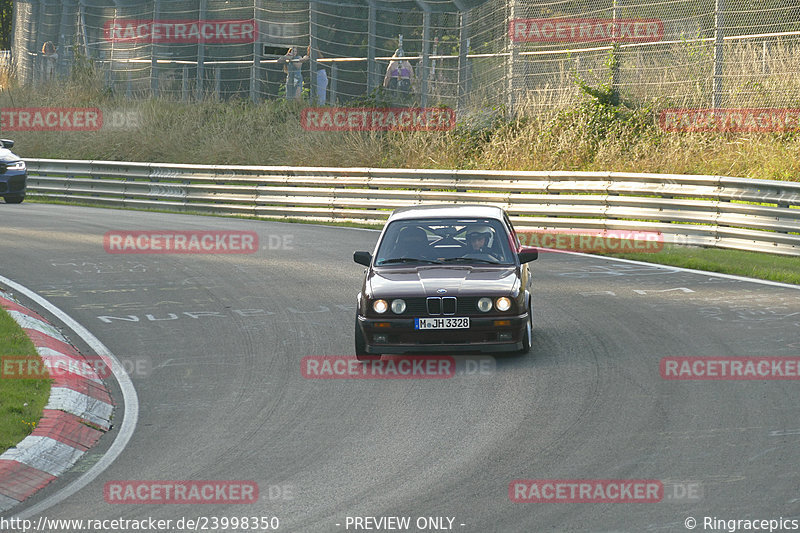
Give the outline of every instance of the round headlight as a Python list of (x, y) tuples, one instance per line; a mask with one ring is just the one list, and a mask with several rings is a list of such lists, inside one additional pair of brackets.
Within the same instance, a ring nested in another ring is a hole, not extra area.
[(391, 307), (392, 311), (396, 314), (402, 314), (406, 309), (406, 304), (404, 300), (400, 299), (396, 299), (391, 302)]
[(374, 311), (379, 314), (382, 314), (386, 312), (388, 308), (388, 303), (384, 300), (381, 299), (374, 301), (372, 306)]
[(495, 302), (497, 309), (502, 312), (509, 310), (511, 307), (511, 300), (506, 297), (499, 297)]
[(477, 304), (478, 308), (481, 312), (487, 312), (491, 310), (492, 306), (492, 300), (487, 297), (483, 297), (485, 298), (480, 298)]

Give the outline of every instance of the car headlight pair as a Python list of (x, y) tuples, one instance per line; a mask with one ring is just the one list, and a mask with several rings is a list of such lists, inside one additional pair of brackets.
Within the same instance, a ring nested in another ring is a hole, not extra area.
[[(407, 309), (406, 302), (402, 299), (395, 299), (391, 301), (391, 306), (385, 299), (378, 299), (373, 302), (372, 307), (373, 311), (379, 314), (383, 314), (387, 312), (389, 308), (396, 314), (402, 314)], [(478, 300), (478, 309), (482, 312), (489, 312), (494, 306), (498, 311), (503, 312), (508, 311), (511, 307), (511, 300), (507, 297), (500, 297), (495, 299), (494, 302), (491, 298), (485, 297)]]
[(20, 160), (15, 162), (7, 163), (6, 168), (8, 170), (24, 171), (26, 169), (26, 165), (24, 161)]
[(500, 297), (495, 299), (493, 302), (491, 298), (485, 297), (478, 300), (478, 309), (482, 312), (489, 312), (493, 306), (499, 311), (503, 312), (508, 311), (511, 307), (511, 300), (507, 297)]
[[(378, 299), (373, 302), (372, 307), (375, 312), (379, 314), (383, 314), (388, 310), (390, 306), (387, 301), (382, 299)], [(402, 314), (406, 309), (406, 302), (402, 299), (394, 299), (391, 303), (391, 310), (396, 314)]]

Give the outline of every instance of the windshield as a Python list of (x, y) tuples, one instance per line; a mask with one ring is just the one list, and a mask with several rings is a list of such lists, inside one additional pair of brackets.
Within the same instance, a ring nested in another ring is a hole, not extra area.
[(390, 223), (385, 232), (375, 258), (375, 266), (398, 264), (482, 264), (514, 264), (515, 260), (509, 244), (509, 239), (501, 222), (493, 219), (420, 219), (400, 220)]

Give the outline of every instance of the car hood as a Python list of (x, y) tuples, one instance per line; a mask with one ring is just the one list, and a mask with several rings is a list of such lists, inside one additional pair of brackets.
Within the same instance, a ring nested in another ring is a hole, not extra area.
[(0, 148), (0, 162), (8, 162), (17, 161), (21, 158), (19, 157), (8, 149), (4, 148)]
[[(470, 266), (456, 267), (421, 266), (416, 268), (410, 268), (372, 270), (366, 280), (369, 293), (374, 298), (380, 297), (447, 296), (470, 296), (503, 294), (516, 295), (520, 285), (516, 267), (490, 268)], [(439, 289), (444, 289), (447, 293), (439, 293)]]

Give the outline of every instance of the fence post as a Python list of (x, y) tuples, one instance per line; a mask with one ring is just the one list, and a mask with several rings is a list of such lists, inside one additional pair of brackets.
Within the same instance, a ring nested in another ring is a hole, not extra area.
[[(59, 58), (56, 73), (63, 76), (66, 72), (67, 58), (67, 51), (69, 47), (66, 35), (72, 36), (75, 32), (74, 10), (76, 5), (69, 1), (62, 2), (62, 11), (59, 26), (59, 36), (57, 46), (59, 53)], [(116, 18), (116, 7), (115, 9), (115, 20)], [(113, 50), (113, 40), (112, 42), (112, 52)]]
[[(508, 113), (511, 115), (515, 114), (516, 96), (518, 81), (519, 50), (515, 42), (514, 36), (512, 32), (508, 30), (508, 45), (509, 53), (507, 57), (507, 101)], [(511, 29), (517, 16), (517, 5), (516, 0), (509, 0), (509, 21), (507, 21), (507, 28)]]
[(188, 80), (189, 76), (189, 65), (184, 65), (182, 69), (182, 101), (184, 102), (188, 101), (189, 97), (189, 84)]
[(317, 100), (317, 93), (318, 89), (317, 82), (317, 72), (318, 68), (317, 61), (317, 54), (318, 46), (317, 33), (318, 21), (317, 17), (318, 13), (318, 3), (312, 0), (309, 4), (309, 43), (311, 50), (309, 60), (310, 69), (309, 84), (310, 88), (309, 95), (309, 99), (312, 106)]
[(423, 15), (423, 31), (422, 54), (420, 92), (420, 107), (426, 108), (428, 103), (428, 83), (429, 71), (428, 67), (429, 63), (430, 28), (431, 22), (430, 20), (431, 16), (430, 9), (427, 4), (423, 4), (424, 8)]
[[(204, 74), (205, 46), (202, 40), (198, 40), (197, 51), (197, 75), (196, 98), (199, 101), (203, 99), (204, 85)], [(207, 0), (200, 0), (199, 15), (199, 20), (204, 20), (206, 16), (207, 4)]]
[(331, 105), (335, 105), (337, 99), (336, 90), (337, 92), (338, 70), (338, 63), (334, 61), (331, 65), (331, 76), (329, 94), (329, 102)]
[[(159, 79), (157, 63), (157, 46), (155, 40), (153, 39), (150, 44), (151, 50), (151, 93), (153, 98), (158, 97), (159, 93)], [(152, 18), (154, 26), (160, 17), (160, 0), (154, 0), (153, 9), (153, 16)]]
[(469, 12), (460, 12), (459, 47), (458, 66), (458, 88), (456, 108), (457, 113), (461, 113), (465, 106), (464, 100), (466, 99), (467, 89), (466, 81), (467, 77), (467, 57), (469, 46), (468, 28), (469, 16)]
[(32, 53), (29, 58), (32, 64), (32, 68), (30, 81), (35, 85), (40, 84), (43, 79), (41, 55), (41, 48), (39, 36), (40, 29), (39, 22), (41, 18), (39, 15), (41, 7), (39, 2), (31, 4), (31, 13), (28, 19), (28, 35), (34, 36), (29, 39), (28, 46), (32, 48)]
[[(251, 68), (250, 93), (250, 98), (253, 104), (257, 104), (259, 101), (259, 88), (260, 70), (262, 47), (259, 39), (255, 38), (253, 42), (253, 64)], [(259, 0), (253, 0), (253, 21), (256, 31), (259, 27), (258, 16), (259, 4)], [(260, 30), (256, 35), (260, 35)]]
[(214, 94), (215, 100), (219, 101), (221, 98), (221, 66), (216, 65), (214, 69)]
[(617, 0), (612, 0), (612, 37), (613, 35), (610, 60), (611, 74), (611, 103), (616, 106), (619, 102), (619, 43), (616, 41), (617, 33), (618, 7)]
[(713, 88), (712, 103), (713, 109), (718, 109), (722, 107), (723, 103), (722, 88), (723, 90), (723, 56), (724, 34), (724, 0), (716, 0), (715, 5), (715, 31), (714, 58)]
[(367, 94), (371, 94), (372, 90), (376, 88), (376, 73), (377, 69), (376, 60), (376, 24), (377, 12), (374, 0), (370, 0), (368, 8), (367, 61)]

